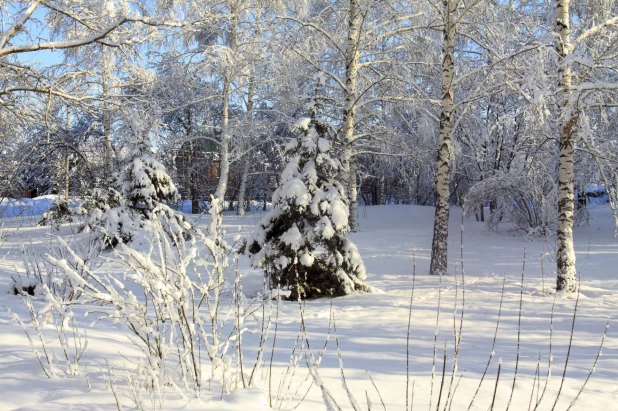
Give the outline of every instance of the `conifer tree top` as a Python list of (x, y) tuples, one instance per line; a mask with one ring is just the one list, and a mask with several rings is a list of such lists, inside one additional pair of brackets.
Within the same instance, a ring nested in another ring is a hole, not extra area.
[(120, 175), (119, 180), (121, 187), (123, 196), (126, 200), (128, 205), (133, 208), (151, 210), (159, 203), (166, 201), (176, 201), (179, 197), (178, 191), (171, 178), (167, 173), (163, 164), (153, 157), (153, 150), (147, 137), (143, 135), (138, 135), (130, 144), (131, 150), (130, 159)]

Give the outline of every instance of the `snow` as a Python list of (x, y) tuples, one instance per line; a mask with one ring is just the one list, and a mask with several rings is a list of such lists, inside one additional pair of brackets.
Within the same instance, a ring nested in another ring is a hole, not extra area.
[[(343, 409), (351, 409), (341, 378), (335, 335), (340, 349), (347, 385), (362, 407), (368, 397), (375, 409), (382, 409), (380, 398), (365, 370), (370, 374), (388, 410), (405, 410), (406, 392), (406, 338), (414, 262), (416, 266), (410, 340), (410, 388), (413, 380), (415, 410), (428, 408), (438, 299), (441, 299), (432, 405), (437, 404), (445, 342), (448, 356), (442, 405), (449, 387), (453, 346), (453, 317), (461, 315), (462, 295), (465, 287), (465, 310), (456, 379), (463, 373), (451, 409), (467, 409), (491, 353), (503, 282), (504, 294), (494, 356), (472, 409), (487, 410), (492, 400), (498, 363), (502, 362), (495, 409), (504, 410), (510, 396), (516, 360), (520, 291), (522, 295), (521, 352), (511, 410), (527, 410), (531, 392), (539, 380), (542, 391), (547, 374), (550, 323), (555, 277), (552, 241), (524, 242), (524, 234), (503, 226), (493, 233), (473, 217), (464, 219), (463, 243), (465, 278), (464, 288), (459, 258), (461, 210), (456, 208), (451, 211), (449, 243), (449, 275), (442, 277), (428, 276), (433, 208), (416, 206), (375, 206), (359, 208), (360, 232), (349, 234), (366, 266), (367, 283), (383, 291), (377, 294), (361, 293), (335, 299), (306, 301), (302, 317), (307, 327), (313, 357), (320, 365), (309, 372), (298, 342), (295, 354), (291, 357), (301, 320), (298, 302), (280, 302), (271, 387), (276, 408), (293, 409), (308, 389), (308, 394), (297, 410), (325, 410), (322, 396), (326, 390)], [(41, 322), (48, 349), (55, 349), (58, 370), (54, 378), (46, 378), (22, 329), (5, 309), (0, 309), (0, 410), (116, 410), (116, 403), (109, 381), (109, 370), (113, 370), (115, 391), (124, 409), (133, 409), (125, 373), (138, 367), (135, 360), (144, 356), (112, 319), (96, 321), (101, 313), (114, 315), (114, 308), (79, 304), (72, 307), (78, 325), (86, 331), (87, 353), (77, 375), (65, 375), (66, 366), (53, 323)], [(562, 392), (555, 409), (566, 410), (586, 379), (595, 361), (608, 316), (610, 320), (602, 356), (573, 410), (618, 410), (618, 329), (613, 323), (618, 305), (618, 240), (613, 238), (612, 212), (606, 205), (590, 209), (590, 226), (575, 228), (575, 251), (582, 284), (569, 362)], [(275, 309), (266, 347), (264, 373), (255, 387), (226, 392), (214, 383), (210, 392), (206, 383), (200, 399), (180, 398), (169, 388), (163, 409), (268, 410), (269, 381), (267, 377), (275, 318)], [(8, 289), (16, 270), (23, 272), (22, 255), (18, 244), (31, 244), (39, 255), (45, 253), (49, 227), (36, 227), (34, 221), (4, 217), (5, 240), (0, 251), (0, 289)], [(551, 410), (560, 386), (576, 300), (560, 295), (555, 300), (552, 333), (552, 372), (540, 410)], [(44, 360), (43, 350), (31, 326), (29, 313), (20, 296), (0, 294), (0, 304), (16, 313), (29, 329), (34, 345)], [(245, 256), (239, 262), (243, 291), (249, 301), (262, 290), (262, 272), (251, 269)], [(241, 217), (224, 213), (225, 230), (230, 233), (250, 233), (263, 213), (253, 212)], [(104, 252), (101, 269), (128, 287), (136, 287), (123, 280), (124, 272), (110, 252)], [(246, 371), (253, 363), (260, 337), (259, 332), (242, 336)], [(76, 241), (70, 225), (63, 225), (59, 234), (70, 244)], [(275, 397), (284, 379), (290, 387), (278, 402)], [(526, 256), (523, 289), (520, 288), (524, 248)], [(41, 298), (33, 297), (34, 308), (43, 309)], [(332, 314), (336, 321), (336, 335), (329, 323)], [(540, 353), (539, 378), (534, 376)], [(204, 227), (208, 222), (202, 216), (198, 223)], [(253, 313), (259, 319), (263, 314), (261, 309)], [(541, 256), (545, 253), (545, 260), (541, 271)], [(322, 381), (325, 391), (315, 385)], [(328, 339), (326, 351), (319, 355)], [(229, 302), (231, 292), (223, 296)]]
[(27, 217), (41, 215), (47, 211), (57, 196), (55, 195), (46, 195), (30, 199), (28, 198), (15, 199), (11, 198), (3, 198), (0, 207), (0, 217)]
[(317, 143), (319, 151), (322, 153), (325, 153), (329, 151), (331, 146), (329, 141), (323, 138), (319, 138)]
[(297, 128), (303, 131), (309, 130), (308, 129), (309, 125), (311, 122), (311, 118), (307, 117), (305, 117), (298, 120), (295, 125), (295, 128)]
[(296, 224), (293, 224), (291, 228), (281, 235), (281, 241), (290, 247), (294, 251), (298, 250), (301, 246), (302, 236)]
[(295, 199), (295, 204), (301, 207), (305, 207), (309, 204), (310, 196), (308, 192), (307, 188), (301, 179), (297, 178), (294, 178), (287, 181), (280, 187), (276, 190), (273, 196), (273, 202), (277, 202), (281, 199), (285, 200), (290, 199)]

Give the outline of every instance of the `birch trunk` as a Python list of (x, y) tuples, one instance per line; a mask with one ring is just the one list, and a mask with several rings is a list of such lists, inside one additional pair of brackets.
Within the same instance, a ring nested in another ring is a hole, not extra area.
[(109, 97), (110, 88), (109, 83), (111, 76), (111, 64), (112, 66), (111, 58), (104, 48), (103, 50), (103, 59), (102, 80), (103, 102), (103, 134), (105, 149), (105, 155), (104, 176), (105, 180), (109, 179), (112, 175), (113, 171), (113, 161), (114, 153), (111, 136), (111, 116), (109, 104), (106, 102)]
[(573, 138), (576, 131), (578, 117), (577, 112), (571, 105), (570, 99), (571, 77), (571, 69), (566, 60), (571, 50), (570, 39), (569, 0), (556, 0), (556, 31), (559, 37), (557, 47), (560, 58), (558, 70), (559, 105), (561, 123), (560, 128), (559, 153), (559, 190), (558, 213), (557, 248), (557, 290), (565, 290), (570, 293), (576, 291), (575, 255), (573, 241), (574, 195), (574, 179)]
[(234, 75), (234, 62), (236, 57), (237, 47), (237, 30), (238, 16), (236, 6), (233, 4), (230, 11), (231, 17), (229, 44), (230, 57), (229, 66), (225, 68), (222, 103), (221, 118), (221, 130), (220, 155), (219, 180), (215, 195), (221, 206), (222, 211), (224, 207), (224, 199), (227, 189), (230, 164), (229, 159), (229, 145), (231, 138), (229, 130), (229, 105), (231, 90), (231, 85)]
[(250, 168), (250, 159), (248, 154), (246, 154), (244, 159), (243, 166), (243, 170), (241, 178), (241, 182), (239, 190), (239, 197), (238, 202), (237, 215), (244, 216), (246, 208), (245, 203), (246, 192), (248, 176)]
[[(64, 191), (65, 193), (65, 198), (69, 199), (70, 191), (70, 160), (69, 151), (68, 147), (65, 147), (64, 171), (65, 183)], [(71, 130), (71, 116), (69, 108), (67, 106), (66, 121), (66, 128), (68, 134)]]
[[(197, 214), (201, 211), (199, 211), (198, 188), (197, 190), (198, 179), (195, 171), (197, 151), (194, 141), (190, 140), (188, 143), (188, 164), (186, 168), (186, 174), (189, 190), (189, 195), (191, 202), (191, 214)], [(187, 110), (187, 122), (184, 127), (186, 137), (190, 137), (193, 129), (193, 118), (191, 114), (191, 110)]]
[(64, 170), (65, 181), (64, 194), (66, 198), (69, 198), (70, 194), (70, 161), (69, 156), (68, 149), (65, 149), (65, 153)]
[(385, 191), (386, 193), (385, 186), (385, 175), (384, 166), (380, 166), (380, 174), (378, 187), (377, 200), (377, 205), (383, 205), (385, 204), (384, 197)]
[(345, 147), (344, 156), (344, 162), (347, 166), (348, 174), (349, 227), (351, 232), (358, 232), (357, 199), (356, 162), (353, 152), (356, 106), (355, 108), (357, 89), (359, 53), (358, 49), (360, 38), (360, 32), (363, 16), (357, 0), (351, 0), (350, 5), (348, 27), (348, 36), (346, 46), (345, 56), (346, 74), (344, 96), (343, 129), (343, 134)]
[(349, 207), (349, 226), (351, 232), (357, 232), (359, 227), (358, 218), (358, 205), (357, 198), (358, 194), (357, 183), (357, 166), (356, 157), (351, 157), (349, 163), (348, 185)]
[(437, 159), (437, 174), (434, 192), (435, 208), (434, 227), (430, 268), (430, 275), (444, 275), (447, 271), (447, 251), (449, 212), (450, 214), (449, 201), (450, 193), (449, 189), (451, 162), (451, 136), (454, 87), (453, 88), (454, 66), (454, 46), (456, 31), (455, 17), (456, 3), (450, 0), (443, 0), (444, 12), (444, 19), (442, 60), (442, 95), (440, 125)]
[[(241, 216), (245, 215), (245, 200), (247, 185), (248, 176), (250, 169), (250, 157), (248, 153), (245, 153), (243, 161), (243, 170), (239, 192), (237, 215)], [(247, 95), (247, 114), (250, 126), (252, 124), (252, 120), (254, 100), (253, 93), (254, 95), (254, 79), (252, 78), (249, 83)], [(246, 152), (249, 146), (245, 138), (245, 150)]]

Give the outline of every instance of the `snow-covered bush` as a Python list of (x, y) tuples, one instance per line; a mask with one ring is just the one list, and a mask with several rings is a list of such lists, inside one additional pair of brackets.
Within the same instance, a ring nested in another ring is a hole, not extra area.
[(42, 226), (49, 225), (58, 231), (60, 224), (66, 222), (72, 221), (72, 211), (69, 205), (69, 200), (65, 197), (60, 195), (55, 198), (47, 212), (43, 213), (41, 218), (37, 224), (37, 225)]
[[(22, 297), (30, 316), (30, 327), (26, 325), (16, 313), (7, 308), (8, 312), (20, 326), (26, 335), (30, 345), (43, 371), (47, 378), (52, 378), (60, 376), (74, 376), (84, 373), (89, 388), (90, 385), (86, 368), (80, 365), (84, 363), (87, 346), (87, 340), (78, 327), (70, 305), (56, 299), (50, 292), (45, 284), (37, 288), (45, 299), (45, 304), (38, 312), (34, 307), (28, 293), (22, 293)], [(56, 335), (50, 338), (45, 336), (48, 323), (52, 324)], [(56, 346), (60, 345), (60, 353)]]
[[(196, 229), (188, 240), (171, 232), (161, 219), (150, 220), (149, 236), (140, 245), (120, 243), (114, 250), (114, 255), (128, 270), (123, 279), (86, 265), (62, 240), (58, 240), (66, 247), (67, 255), (62, 258), (47, 255), (49, 262), (62, 269), (73, 282), (75, 290), (89, 300), (97, 301), (114, 308), (106, 318), (123, 325), (133, 341), (146, 355), (136, 360), (136, 370), (130, 377), (140, 381), (135, 387), (147, 387), (152, 400), (163, 401), (166, 391), (172, 390), (183, 397), (189, 391), (198, 398), (208, 376), (204, 369), (210, 370), (210, 377), (221, 382), (226, 389), (238, 386), (243, 378), (233, 368), (234, 358), (238, 358), (242, 333), (248, 329), (243, 320), (253, 311), (249, 304), (236, 304), (235, 299), (242, 299), (239, 287), (228, 278), (234, 271), (236, 255), (233, 251), (233, 245), (228, 243), (220, 227), (208, 227), (214, 236), (206, 235)], [(212, 225), (220, 209), (216, 198), (210, 210)], [(139, 400), (140, 393), (135, 391), (133, 400)], [(221, 298), (227, 293), (233, 296), (229, 299)], [(238, 350), (230, 353), (236, 345)]]
[[(84, 363), (87, 344), (85, 336), (77, 325), (72, 308), (81, 294), (77, 284), (84, 281), (83, 269), (92, 267), (91, 255), (78, 256), (76, 252), (68, 248), (67, 243), (60, 239), (60, 246), (58, 250), (48, 247), (49, 252), (56, 257), (40, 258), (33, 249), (22, 245), (21, 250), (25, 273), (13, 277), (12, 294), (21, 295), (30, 317), (30, 325), (26, 325), (18, 315), (8, 308), (8, 312), (20, 326), (28, 338), (29, 343), (46, 377), (50, 378), (58, 376), (74, 376), (84, 373), (88, 382), (87, 368), (80, 366)], [(35, 299), (42, 303), (36, 310), (31, 299)], [(76, 243), (77, 248), (83, 250), (82, 243)], [(53, 328), (55, 332), (49, 332), (48, 328)], [(94, 256), (98, 256), (98, 251), (94, 251)], [(62, 264), (55, 264), (59, 260)], [(70, 269), (70, 275), (66, 274)], [(69, 253), (72, 257), (68, 258)]]
[[(22, 244), (20, 248), (23, 266), (23, 271), (19, 271), (12, 277), (13, 281), (9, 291), (16, 295), (26, 293), (30, 295), (39, 297), (48, 294), (58, 301), (63, 302), (74, 302), (79, 298), (81, 293), (77, 289), (75, 281), (71, 276), (67, 276), (65, 266), (70, 269), (80, 277), (84, 279), (84, 267), (91, 269), (98, 264), (97, 260), (103, 244), (100, 238), (94, 234), (81, 234), (68, 244), (65, 240), (58, 238), (58, 244), (52, 244), (53, 237), (46, 245), (48, 251), (42, 259), (40, 254), (34, 251), (34, 247)], [(64, 262), (61, 266), (50, 262), (50, 257)]]
[(364, 264), (357, 248), (346, 236), (349, 230), (348, 221), (349, 212), (344, 188), (336, 179), (342, 168), (340, 161), (331, 156), (331, 144), (328, 138), (328, 127), (314, 119), (306, 118), (296, 124), (301, 133), (285, 147), (290, 160), (282, 174), (282, 183), (273, 195), (273, 209), (261, 221), (248, 243), (248, 251), (253, 267), (263, 268), (270, 279), (272, 288), (282, 287), (291, 289), (290, 299), (341, 296), (357, 291), (369, 291), (370, 287), (364, 284), (366, 276)]
[(120, 193), (111, 184), (107, 189), (95, 188), (87, 192), (82, 198), (81, 204), (72, 211), (75, 216), (83, 217), (84, 221), (80, 226), (78, 231), (83, 232), (89, 232), (95, 228), (100, 226), (104, 213), (113, 208), (123, 204), (123, 199)]
[(512, 222), (516, 229), (524, 230), (528, 237), (543, 236), (548, 235), (554, 231), (557, 223), (557, 191), (555, 182), (546, 174), (534, 174), (528, 175), (524, 172), (513, 172), (507, 173), (497, 173), (490, 177), (475, 184), (465, 197), (465, 207), (468, 212), (476, 210), (488, 202), (493, 202), (498, 206), (493, 211), (487, 221), (489, 229), (496, 229), (501, 222)]

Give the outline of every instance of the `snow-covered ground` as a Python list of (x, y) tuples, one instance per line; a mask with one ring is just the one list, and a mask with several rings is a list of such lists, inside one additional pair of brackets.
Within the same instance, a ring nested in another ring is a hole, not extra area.
[[(615, 317), (618, 306), (618, 240), (614, 238), (611, 212), (605, 205), (591, 209), (590, 226), (575, 228), (577, 264), (581, 277), (581, 291), (566, 373), (563, 379), (576, 300), (554, 295), (555, 274), (552, 243), (547, 241), (525, 242), (522, 234), (501, 227), (498, 233), (487, 231), (483, 223), (464, 218), (463, 245), (465, 277), (461, 277), (460, 244), (461, 210), (452, 210), (449, 243), (449, 275), (441, 278), (428, 275), (432, 228), (433, 208), (403, 205), (360, 207), (361, 232), (349, 235), (358, 247), (366, 265), (369, 283), (383, 293), (352, 295), (331, 300), (307, 301), (303, 313), (313, 354), (317, 354), (329, 340), (318, 373), (342, 409), (352, 409), (343, 385), (333, 330), (328, 337), (329, 319), (333, 312), (347, 385), (362, 408), (382, 409), (381, 398), (387, 410), (406, 410), (406, 338), (415, 254), (416, 271), (409, 346), (409, 372), (415, 409), (438, 405), (441, 410), (453, 398), (451, 410), (467, 410), (491, 354), (501, 298), (503, 303), (493, 359), (472, 409), (506, 409), (514, 383), (511, 410), (534, 409), (547, 381), (550, 331), (552, 335), (551, 377), (538, 409), (551, 410), (561, 390), (555, 410), (566, 410), (581, 388), (595, 361), (607, 319)], [(93, 324), (97, 314), (82, 315), (89, 307), (75, 307), (77, 322), (88, 333), (86, 368), (76, 377), (45, 377), (23, 331), (3, 307), (0, 311), (0, 410), (117, 409), (116, 400), (108, 385), (106, 360), (114, 367), (116, 392), (123, 409), (135, 408), (129, 398), (124, 371), (140, 353), (118, 325), (106, 320)], [(202, 395), (200, 402), (169, 395), (162, 408), (230, 410), (268, 409), (269, 384), (274, 398), (286, 369), (301, 322), (298, 303), (282, 302), (279, 311), (271, 382), (266, 376), (258, 388), (243, 389), (221, 396), (220, 387)], [(599, 363), (572, 410), (618, 410), (618, 327), (610, 323)], [(0, 287), (7, 290), (16, 271), (21, 271), (21, 244), (31, 246), (38, 252), (44, 252), (50, 228), (35, 226), (36, 219), (21, 217), (3, 218), (5, 241), (1, 248)], [(298, 410), (325, 409), (320, 389), (311, 383), (303, 357), (291, 383), (282, 390), (295, 397), (286, 404), (276, 403), (274, 409), (293, 409), (308, 391)], [(225, 214), (224, 223), (231, 232), (249, 233), (261, 217), (260, 211), (241, 217)], [(245, 257), (240, 262), (244, 293), (250, 298), (262, 289), (262, 275), (250, 269)], [(458, 328), (463, 300), (465, 305), (457, 369), (451, 386), (455, 308)], [(27, 325), (30, 317), (20, 297), (0, 293), (0, 305), (18, 313)], [(246, 334), (242, 342), (246, 368), (252, 366), (260, 333)], [(51, 326), (45, 325), (46, 338), (60, 356), (58, 341)], [(264, 375), (268, 375), (274, 323), (266, 347)], [(71, 227), (64, 226), (59, 233), (67, 240), (71, 235)], [(443, 385), (442, 380), (445, 343), (448, 358)], [(494, 394), (500, 357), (502, 361), (495, 399)], [(550, 327), (550, 315), (555, 300), (553, 331)], [(520, 286), (525, 252), (524, 285)], [(518, 364), (518, 325), (521, 320)], [(436, 318), (440, 325), (435, 344)], [(205, 225), (206, 216), (199, 218), (198, 225)], [(260, 322), (246, 325), (259, 329)], [(544, 252), (544, 271), (540, 267)], [(432, 378), (434, 351), (436, 360)]]
[(30, 199), (31, 198), (27, 198), (13, 199), (15, 198), (3, 198), (0, 204), (0, 217), (6, 218), (7, 217), (14, 217), (29, 218), (41, 215), (48, 209), (57, 196), (55, 195), (46, 195)]

